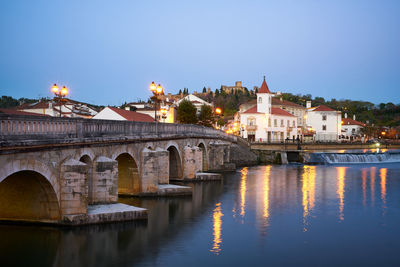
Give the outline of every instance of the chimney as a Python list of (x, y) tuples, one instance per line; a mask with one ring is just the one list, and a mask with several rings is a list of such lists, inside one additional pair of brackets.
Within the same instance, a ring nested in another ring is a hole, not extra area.
[(306, 104), (306, 108), (311, 108), (311, 101), (307, 101)]
[(353, 120), (356, 120), (356, 115), (354, 113), (353, 118)]
[(347, 113), (346, 114), (345, 112), (344, 117), (347, 118)]

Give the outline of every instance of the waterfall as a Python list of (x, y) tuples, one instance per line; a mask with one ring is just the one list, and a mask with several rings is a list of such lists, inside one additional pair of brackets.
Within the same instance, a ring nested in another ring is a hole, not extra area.
[(368, 163), (391, 163), (400, 162), (400, 152), (371, 153), (343, 153), (321, 152), (317, 152), (315, 153), (311, 153), (307, 159), (307, 163), (314, 164), (347, 164)]

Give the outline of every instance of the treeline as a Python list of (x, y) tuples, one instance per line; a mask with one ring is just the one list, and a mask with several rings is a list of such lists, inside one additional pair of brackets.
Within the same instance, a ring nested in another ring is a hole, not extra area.
[(33, 99), (23, 98), (15, 99), (9, 96), (2, 96), (0, 100), (0, 108), (12, 108), (24, 103), (34, 103), (38, 101), (37, 99)]
[(299, 94), (295, 95), (288, 93), (282, 94), (282, 98), (300, 105), (306, 106), (307, 101), (312, 101), (312, 106), (325, 105), (331, 108), (342, 112), (342, 118), (346, 112), (349, 118), (353, 118), (353, 115), (356, 115), (356, 120), (372, 125), (373, 124), (379, 126), (387, 126), (391, 127), (400, 125), (400, 104), (386, 103), (381, 103), (377, 105), (367, 101), (357, 101), (345, 99), (346, 100), (336, 100), (334, 97), (330, 100), (326, 100), (322, 97), (313, 97), (309, 94), (303, 95)]

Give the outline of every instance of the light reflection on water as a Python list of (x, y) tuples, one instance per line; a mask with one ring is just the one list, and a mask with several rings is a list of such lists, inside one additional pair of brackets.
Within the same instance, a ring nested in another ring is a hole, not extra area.
[(190, 183), (194, 193), (192, 197), (120, 199), (125, 203), (149, 208), (149, 218), (148, 222), (114, 224), (68, 229), (10, 226), (0, 226), (0, 264), (19, 260), (20, 265), (63, 266), (107, 266), (111, 265), (126, 266), (190, 266), (219, 265), (324, 266), (355, 265), (400, 266), (399, 250), (400, 220), (400, 164), (387, 164), (373, 165), (369, 164), (356, 166), (259, 166), (240, 169), (235, 173), (226, 174), (223, 182)]

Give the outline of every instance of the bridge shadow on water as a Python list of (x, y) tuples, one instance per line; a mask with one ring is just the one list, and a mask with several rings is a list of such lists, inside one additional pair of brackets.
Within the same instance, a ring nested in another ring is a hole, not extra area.
[(205, 213), (210, 211), (225, 191), (223, 181), (212, 181), (208, 182), (185, 184), (193, 187), (193, 196), (187, 197), (143, 198), (129, 197), (119, 198), (120, 202), (149, 209), (148, 220), (84, 226), (77, 227), (28, 226), (10, 225), (0, 224), (0, 246), (1, 254), (0, 261), (2, 266), (107, 266), (114, 265), (123, 266), (145, 261), (150, 263), (165, 245), (181, 237), (194, 226)]

